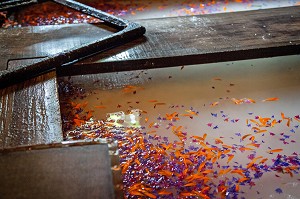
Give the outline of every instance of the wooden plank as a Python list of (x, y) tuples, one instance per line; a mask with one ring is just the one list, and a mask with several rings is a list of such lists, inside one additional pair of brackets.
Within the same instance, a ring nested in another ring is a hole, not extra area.
[[(71, 66), (61, 68), (57, 71), (60, 76), (65, 75), (69, 75), (139, 69), (191, 64), (196, 64), (246, 59), (295, 54), (300, 53), (300, 6), (280, 8), (263, 10), (229, 13), (195, 16), (138, 20), (137, 22), (146, 27), (147, 31), (145, 36), (132, 42), (105, 52), (76, 64)], [(32, 27), (26, 27), (0, 31), (0, 45), (1, 47), (0, 56), (6, 58), (0, 60), (0, 67), (6, 68), (6, 62), (10, 59), (19, 59), (45, 56), (56, 53), (68, 48), (97, 39), (109, 34), (113, 31), (105, 28), (89, 24), (74, 24), (67, 25)], [(13, 67), (12, 61), (8, 66)]]
[(237, 60), (296, 54), (300, 54), (300, 6), (280, 8), (273, 9), (241, 12), (194, 16), (141, 20), (136, 21), (147, 28), (145, 37), (138, 39), (133, 42), (126, 44), (80, 62), (72, 66), (59, 68), (58, 75), (75, 75), (79, 74), (130, 70), (173, 66)]
[(52, 72), (28, 81), (4, 89), (0, 89), (0, 149), (3, 148), (13, 147), (21, 145), (30, 145), (57, 142), (61, 142), (63, 139), (61, 125), (61, 120), (59, 102), (58, 97), (56, 76), (55, 72)]
[(63, 199), (67, 198), (80, 199), (84, 198), (107, 199), (114, 199), (110, 157), (107, 144), (96, 144), (98, 145), (74, 146), (70, 147), (54, 148), (9, 152), (4, 152), (0, 153), (0, 195), (2, 199), (17, 198), (59, 198)]

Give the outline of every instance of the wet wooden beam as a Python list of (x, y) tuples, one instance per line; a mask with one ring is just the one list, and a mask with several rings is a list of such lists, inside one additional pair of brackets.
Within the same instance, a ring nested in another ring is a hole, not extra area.
[(80, 199), (85, 198), (110, 199), (114, 198), (110, 158), (107, 144), (97, 144), (95, 145), (69, 146), (61, 146), (60, 148), (49, 145), (48, 148), (35, 149), (32, 146), (31, 150), (0, 151), (0, 195), (2, 199), (11, 198), (30, 198), (34, 199), (45, 198), (67, 198)]
[(57, 89), (56, 72), (52, 72), (38, 77), (19, 84), (2, 89), (0, 89), (0, 149), (5, 148), (14, 147), (22, 145), (32, 145), (56, 142), (60, 142), (63, 140), (63, 136), (61, 126), (61, 120)]
[(147, 28), (145, 36), (132, 42), (97, 55), (71, 66), (59, 68), (58, 74), (62, 76), (79, 74), (118, 71), (164, 67), (185, 65), (237, 60), (267, 57), (296, 54), (300, 54), (300, 6), (280, 8), (262, 10), (195, 16), (154, 19), (140, 20), (136, 21)]
[[(300, 5), (291, 7), (229, 13), (193, 16), (138, 20), (136, 22), (146, 27), (147, 31), (145, 36), (121, 46), (104, 52), (73, 65), (60, 67), (57, 72), (59, 76), (92, 73), (131, 70), (137, 69), (163, 67), (237, 60), (296, 54), (300, 54)], [(0, 30), (0, 44), (1, 50), (0, 71), (13, 66), (15, 61), (9, 60), (23, 59), (48, 56), (76, 46), (85, 43), (101, 38), (112, 33), (114, 30), (89, 24), (73, 24), (67, 25), (32, 27), (27, 27), (8, 30)]]

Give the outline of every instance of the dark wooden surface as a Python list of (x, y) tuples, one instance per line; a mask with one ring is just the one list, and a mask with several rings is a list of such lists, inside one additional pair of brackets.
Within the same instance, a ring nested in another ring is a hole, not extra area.
[(13, 147), (21, 145), (30, 145), (57, 142), (61, 142), (63, 139), (62, 135), (60, 109), (58, 98), (56, 76), (55, 72), (52, 72), (25, 82), (4, 89), (0, 89), (0, 149), (3, 148)]
[(79, 146), (33, 150), (0, 153), (0, 198), (5, 199), (16, 198), (41, 199), (39, 198), (67, 199), (65, 198), (80, 199), (86, 198), (93, 199), (113, 199), (114, 197), (111, 169), (111, 163), (107, 144), (100, 144), (96, 145)]
[(296, 54), (300, 54), (300, 6), (262, 10), (220, 14), (154, 19), (141, 20), (136, 21), (147, 28), (145, 36), (132, 42), (92, 57), (88, 59), (69, 67), (63, 67), (58, 71), (59, 75), (64, 75), (101, 72), (161, 67), (184, 65), (236, 60), (266, 57), (283, 55)]
[[(44, 57), (55, 54), (63, 52), (64, 50), (68, 50), (96, 40), (112, 34), (115, 30), (106, 26), (102, 24), (95, 25), (89, 24), (74, 24), (70, 25), (66, 24), (67, 25), (40, 26), (32, 27), (28, 27), (9, 29), (0, 29), (0, 70), (4, 70), (9, 67), (13, 67), (22, 62), (18, 61), (16, 62), (13, 60), (24, 59), (28, 59), (38, 57)], [(24, 60), (29, 62), (33, 60), (31, 60)]]
[[(74, 65), (66, 67), (62, 67), (57, 71), (58, 75), (68, 75), (137, 69), (162, 67), (236, 60), (295, 54), (300, 54), (300, 6), (291, 7), (241, 12), (194, 16), (139, 20), (136, 22), (146, 27), (147, 31), (145, 36), (121, 46), (92, 57)], [(5, 58), (0, 60), (0, 69), (4, 69), (10, 59), (41, 57), (57, 53), (69, 48), (98, 39), (110, 34), (113, 30), (89, 24), (73, 24), (71, 25), (65, 25), (34, 27), (27, 27), (8, 30), (0, 30), (0, 56)], [(18, 62), (9, 62), (9, 68), (20, 63)]]

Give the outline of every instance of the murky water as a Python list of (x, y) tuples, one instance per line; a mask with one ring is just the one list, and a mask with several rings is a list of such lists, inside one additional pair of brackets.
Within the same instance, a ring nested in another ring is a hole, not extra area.
[[(255, 158), (257, 165), (268, 165), (266, 169), (261, 168), (260, 177), (252, 178), (251, 183), (241, 183), (238, 198), (300, 198), (299, 182), (300, 178), (298, 160), (298, 155), (300, 151), (298, 144), (300, 140), (299, 132), (300, 96), (300, 55), (252, 60), (176, 67), (138, 71), (123, 72), (71, 77), (68, 81), (85, 89), (85, 97), (74, 99), (63, 98), (62, 102), (67, 101), (72, 101), (73, 105), (84, 104), (84, 111), (92, 114), (94, 120), (106, 118), (107, 114), (122, 111), (126, 113), (134, 109), (141, 110), (140, 117), (133, 120), (139, 120), (145, 140), (157, 145), (164, 143), (179, 143), (183, 140), (185, 149), (193, 151), (193, 147), (201, 147), (201, 143), (211, 147), (216, 147), (222, 154), (226, 148), (224, 145), (233, 147), (229, 153), (234, 156), (230, 162), (227, 157), (219, 158), (213, 168), (217, 172), (228, 165), (234, 169), (247, 166)], [(289, 161), (294, 158), (295, 162), (289, 165), (279, 167), (275, 160), (281, 159), (278, 155), (290, 157)], [(219, 174), (211, 177), (211, 181), (218, 187), (221, 181), (237, 174), (231, 173), (227, 176)], [(197, 141), (196, 136), (202, 137), (208, 135), (203, 143)], [(163, 198), (168, 196), (160, 195), (154, 191), (157, 197)], [(173, 191), (174, 197), (177, 195), (182, 197), (179, 192)], [(294, 166), (291, 172), (284, 168)], [(267, 158), (265, 164), (258, 162)], [(214, 187), (212, 186), (211, 193), (215, 194)], [(178, 131), (186, 136), (178, 136)], [(226, 198), (232, 198), (229, 194)], [(187, 196), (192, 198), (197, 196)]]

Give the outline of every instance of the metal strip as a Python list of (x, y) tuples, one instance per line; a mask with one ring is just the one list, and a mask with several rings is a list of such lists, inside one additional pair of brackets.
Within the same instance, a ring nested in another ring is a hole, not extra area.
[(1, 2), (0, 3), (0, 11), (8, 10), (9, 9), (13, 9), (17, 7), (23, 6), (35, 3), (37, 3), (37, 0), (5, 0)]

